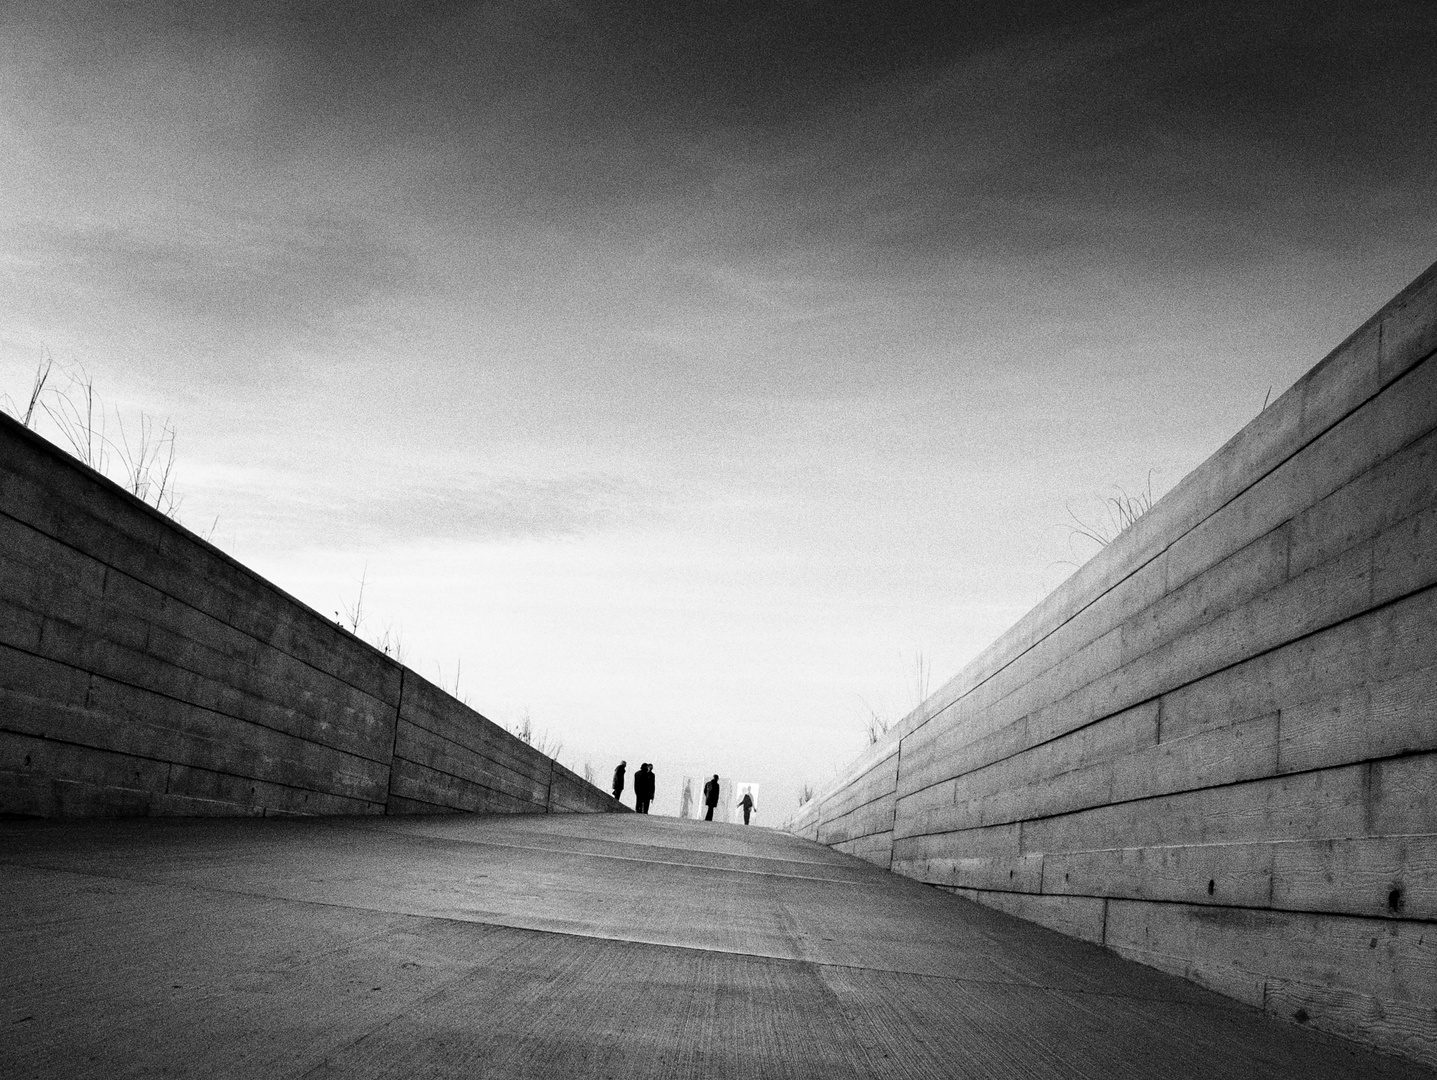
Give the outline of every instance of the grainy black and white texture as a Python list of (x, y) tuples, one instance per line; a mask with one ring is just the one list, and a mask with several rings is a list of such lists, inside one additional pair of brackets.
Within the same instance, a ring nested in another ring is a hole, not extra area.
[[(976, 655), (1081, 561), (1061, 524), (1100, 493), (1172, 486), (1426, 265), (1437, 248), (1437, 10), (1426, 0), (1400, 2), (758, 2), (208, 3), (12, 0), (0, 7), (0, 391), (22, 402), (41, 349), (90, 371), (106, 403), (174, 420), (183, 518), (249, 567), (325, 614), (353, 601), (362, 574), (376, 626), (401, 627), (417, 671), (449, 687), (461, 660), (468, 693), (509, 726), (525, 712), (565, 741), (569, 765), (652, 759), (661, 778), (720, 774), (758, 783), (776, 807), (846, 762), (861, 745), (865, 701), (891, 718), (911, 707), (908, 671), (920, 651), (939, 680)], [(658, 789), (656, 810), (677, 811), (678, 785)]]
[(1196, 980), (1256, 1006), (1437, 1064), (1437, 522), (1437, 270), (1434, 266), (803, 809), (790, 825), (797, 833)]
[(7, 917), (0, 1067), (7, 1077), (516, 1077), (695, 1078), (1103, 1077), (1226, 1080), (1420, 1080), (1431, 1072), (1288, 1023), (1100, 949), (879, 870), (863, 861), (776, 831), (636, 815), (511, 816), (0, 824), (0, 900)]

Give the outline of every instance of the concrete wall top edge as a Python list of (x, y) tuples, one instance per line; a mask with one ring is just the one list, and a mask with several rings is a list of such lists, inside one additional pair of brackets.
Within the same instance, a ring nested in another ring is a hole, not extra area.
[[(376, 702), (391, 709), (394, 720), (402, 713), (415, 716), (442, 738), (473, 733), (472, 742), (484, 744), (499, 765), (533, 776), (543, 774), (566, 788), (568, 804), (616, 810), (619, 806), (609, 795), (406, 666), (290, 594), (197, 534), (10, 416), (0, 413), (0, 459), (15, 468), (0, 471), (0, 483), (10, 477), (18, 487), (0, 489), (11, 494), (30, 493), (12, 505), (8, 500), (0, 511), (51, 544), (126, 575), (178, 604), (224, 624), (271, 648), (289, 649), (264, 636), (264, 628), (230, 623), (228, 611), (196, 605), (195, 598), (165, 582), (162, 570), (172, 559), (180, 563), (177, 580), (222, 578), (253, 594), (245, 601), (284, 614), (280, 621), (309, 625), (313, 641), (324, 641), (323, 650), (348, 659), (332, 670), (297, 653), (286, 653), (325, 676), (348, 680), (339, 668), (383, 672), (382, 683), (389, 687)], [(75, 534), (68, 519), (37, 516), (26, 509), (49, 482), (65, 490), (61, 503), (75, 507), (90, 534)], [(111, 530), (123, 540), (113, 550), (105, 534)], [(111, 564), (121, 549), (126, 557)], [(61, 477), (74, 476), (74, 486)]]
[(374, 659), (397, 670), (404, 665), (308, 605), (194, 532), (182, 523), (149, 504), (101, 473), (80, 461), (63, 448), (24, 426), (8, 415), (0, 411), (0, 435), (19, 440), (58, 464), (87, 478), (110, 497), (120, 500), (131, 509), (147, 515), (185, 540), (280, 599), (284, 604), (302, 612), (347, 638), (354, 645), (373, 654)]
[[(795, 818), (796, 822), (881, 760), (908, 736), (988, 680), (1154, 558), (1259, 479), (1429, 355), (1437, 345), (1422, 329), (1437, 324), (1437, 265), (1431, 265), (1167, 493), (1150, 510), (1095, 555), (846, 768), (820, 788)], [(1404, 321), (1420, 327), (1417, 334), (1385, 333)]]

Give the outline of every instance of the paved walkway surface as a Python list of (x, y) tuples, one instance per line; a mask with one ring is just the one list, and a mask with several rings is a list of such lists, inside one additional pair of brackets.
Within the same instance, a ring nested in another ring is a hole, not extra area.
[(1435, 1074), (1286, 1023), (1081, 943), (881, 871), (809, 842), (769, 830), (634, 815), (0, 823), (0, 1077), (702, 1077), (721, 1080), (775, 1077), (1178, 1078), (1429, 1078)]

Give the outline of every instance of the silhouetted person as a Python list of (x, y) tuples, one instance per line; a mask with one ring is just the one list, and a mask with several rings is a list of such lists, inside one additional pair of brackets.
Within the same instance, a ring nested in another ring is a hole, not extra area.
[(719, 798), (719, 774), (715, 774), (704, 786), (704, 796), (706, 809), (705, 821), (712, 821), (714, 812)]
[(757, 809), (749, 791), (745, 793), (739, 804), (743, 812), (744, 824), (748, 826), (750, 819), (750, 813)]
[(626, 761), (621, 761), (615, 770), (613, 777), (613, 796), (616, 800), (620, 798), (625, 786)]
[(655, 788), (655, 778), (652, 768), (652, 763), (642, 763), (634, 778), (635, 808), (638, 813), (648, 814)]

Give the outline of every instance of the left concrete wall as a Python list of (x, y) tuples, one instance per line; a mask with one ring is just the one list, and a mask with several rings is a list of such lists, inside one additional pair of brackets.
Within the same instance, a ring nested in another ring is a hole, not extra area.
[(0, 415), (0, 814), (45, 817), (600, 811), (621, 809), (617, 801), (314, 611), (13, 420)]

